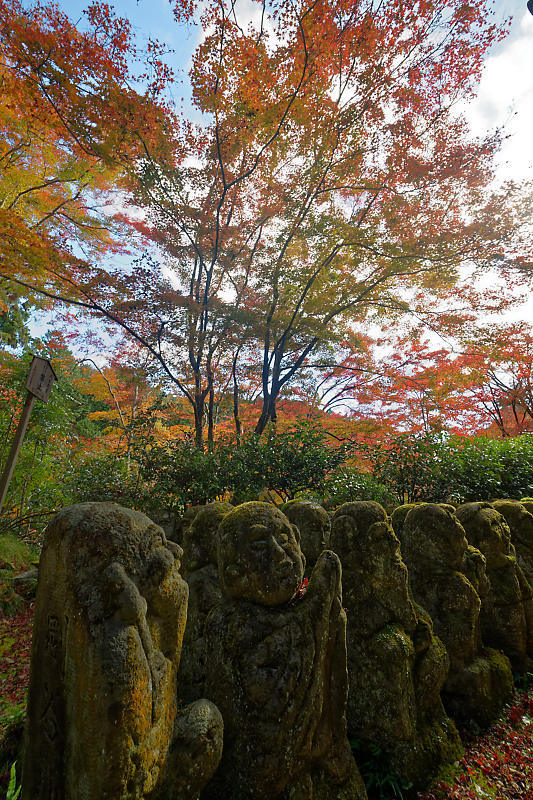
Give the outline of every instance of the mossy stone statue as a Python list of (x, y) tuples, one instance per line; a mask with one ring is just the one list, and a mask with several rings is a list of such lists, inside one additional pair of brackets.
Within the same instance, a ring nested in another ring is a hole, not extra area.
[(281, 510), (298, 529), (301, 537), (300, 546), (305, 556), (308, 572), (312, 569), (322, 551), (328, 546), (331, 528), (330, 517), (323, 507), (316, 503), (307, 501), (292, 500), (282, 506)]
[(467, 533), (468, 541), (485, 555), (487, 576), (490, 582), (490, 590), (482, 600), (480, 619), (483, 640), (487, 645), (503, 651), (509, 658), (514, 671), (527, 672), (533, 668), (533, 605), (530, 587), (516, 560), (509, 527), (505, 519), (489, 502), (471, 502), (458, 507), (455, 514)]
[(186, 616), (188, 589), (179, 572), (181, 548), (167, 540), (163, 531), (144, 515), (110, 503), (86, 503), (61, 510), (48, 526), (39, 568), (22, 779), (23, 800), (142, 800), (192, 800), (216, 768), (222, 748), (222, 721), (216, 706), (205, 700), (200, 704), (204, 725), (195, 744), (196, 760), (188, 773), (191, 730), (187, 730), (184, 712), (177, 713), (176, 680)]
[(204, 505), (193, 505), (186, 509), (181, 517), (176, 517), (174, 523), (171, 535), (167, 537), (176, 543), (182, 545), (187, 531), (197, 515), (204, 507)]
[(525, 498), (521, 498), (520, 501), (529, 513), (533, 514), (533, 498), (527, 497)]
[(341, 559), (343, 570), (343, 603), (347, 612), (347, 642), (349, 675), (348, 728), (349, 737), (360, 741), (362, 751), (371, 752), (376, 745), (383, 753), (384, 767), (397, 777), (418, 787), (424, 786), (443, 763), (454, 761), (461, 754), (461, 743), (455, 726), (445, 713), (439, 693), (448, 672), (448, 657), (442, 642), (434, 635), (431, 620), (427, 614), (415, 606), (410, 595), (407, 569), (401, 557), (399, 543), (383, 507), (371, 500), (343, 504), (336, 512), (332, 522), (331, 546)]
[(218, 528), (224, 516), (235, 507), (227, 502), (213, 502), (197, 508), (190, 524), (184, 526), (183, 533), (183, 555), (182, 560), (184, 577), (210, 564), (217, 565), (217, 534)]
[(211, 609), (223, 599), (219, 578), (217, 556), (217, 532), (221, 521), (234, 507), (228, 503), (216, 502), (207, 505), (197, 513), (191, 525), (185, 532), (183, 547), (183, 570), (189, 589), (189, 598), (186, 625), (178, 676), (178, 696), (182, 701), (189, 702), (204, 697), (205, 667), (206, 658), (204, 630), (206, 618)]
[(401, 542), (401, 536), (405, 519), (410, 510), (417, 504), (413, 503), (406, 503), (397, 507), (392, 511), (391, 518), (391, 523), (395, 534)]
[(503, 515), (510, 529), (511, 539), (516, 551), (517, 560), (530, 585), (533, 586), (533, 514), (526, 507), (524, 503), (513, 500), (497, 500), (492, 503), (493, 507)]
[(413, 595), (417, 602), (427, 610), (433, 621), (435, 632), (444, 643), (450, 658), (450, 668), (442, 695), (446, 709), (457, 722), (466, 723), (472, 720), (482, 726), (488, 725), (498, 714), (503, 706), (511, 697), (513, 686), (511, 667), (507, 658), (497, 651), (483, 648), (480, 630), (480, 617), (481, 602), (478, 592), (464, 572), (466, 559), (472, 563), (478, 553), (478, 569), (484, 568), (484, 560), (480, 553), (469, 548), (464, 529), (453, 514), (452, 508), (443, 504), (420, 504), (411, 510), (405, 520), (402, 537), (402, 553), (408, 567)]
[(346, 617), (342, 607), (339, 559), (327, 549), (319, 557), (303, 598), (298, 591), (303, 579), (305, 560), (299, 546), (297, 531), (282, 512), (271, 504), (252, 502), (241, 505), (225, 516), (219, 528), (218, 563), (225, 599), (207, 616), (206, 631), (208, 654), (206, 693), (220, 707), (224, 721), (224, 751), (219, 769), (202, 794), (207, 800), (362, 800), (367, 796), (346, 736), (346, 711), (347, 681), (345, 634)]

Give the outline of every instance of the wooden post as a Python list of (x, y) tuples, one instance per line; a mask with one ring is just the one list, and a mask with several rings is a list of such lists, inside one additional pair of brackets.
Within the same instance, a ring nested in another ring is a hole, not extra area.
[(0, 513), (1, 513), (20, 450), (28, 424), (33, 406), (36, 397), (45, 403), (48, 401), (53, 384), (57, 377), (49, 361), (35, 355), (32, 360), (26, 382), (27, 395), (26, 399), (11, 448), (0, 484)]
[(0, 485), (0, 513), (1, 513), (13, 473), (24, 437), (28, 424), (35, 399), (35, 395), (28, 391), (21, 417), (19, 421), (15, 435), (4, 471)]

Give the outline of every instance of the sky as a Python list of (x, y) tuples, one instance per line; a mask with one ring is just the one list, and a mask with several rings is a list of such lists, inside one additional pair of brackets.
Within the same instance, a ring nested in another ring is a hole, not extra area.
[[(495, 17), (497, 21), (512, 20), (508, 36), (487, 55), (484, 72), (479, 88), (477, 99), (464, 109), (474, 133), (481, 136), (487, 131), (505, 125), (507, 137), (499, 155), (497, 180), (533, 178), (533, 17), (527, 10), (527, 0), (495, 0)], [(180, 26), (174, 21), (169, 0), (108, 0), (118, 14), (130, 20), (140, 45), (150, 37), (166, 43), (173, 51), (166, 59), (184, 79), (186, 84), (191, 55), (201, 36), (200, 30), (192, 25)], [(63, 9), (73, 21), (83, 26), (83, 11), (91, 0), (56, 0), (57, 5)], [(523, 296), (523, 305), (513, 311), (514, 316), (529, 320), (533, 319), (533, 297), (528, 293)], [(43, 319), (37, 327), (44, 330), (48, 325)], [(178, 89), (179, 96), (187, 96), (187, 91)]]
[[(526, 177), (533, 178), (533, 16), (527, 11), (526, 0), (497, 0), (495, 14), (496, 20), (512, 19), (509, 35), (488, 54), (477, 100), (466, 110), (474, 133), (480, 135), (486, 131), (504, 125), (509, 138), (505, 142), (500, 155), (498, 173), (501, 178), (519, 180)], [(129, 18), (140, 42), (150, 36), (166, 43), (174, 51), (168, 58), (169, 63), (186, 75), (192, 52), (201, 33), (193, 26), (178, 26), (173, 17), (168, 0), (110, 0), (118, 15)], [(83, 20), (83, 10), (88, 4), (88, 0), (57, 0), (57, 4), (75, 21)]]

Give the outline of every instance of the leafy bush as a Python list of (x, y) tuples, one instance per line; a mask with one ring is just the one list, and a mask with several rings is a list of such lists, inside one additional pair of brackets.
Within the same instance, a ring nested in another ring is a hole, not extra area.
[(91, 455), (84, 460), (72, 465), (65, 477), (66, 491), (70, 502), (77, 503), (92, 501), (112, 501), (126, 506), (135, 502), (135, 497), (138, 492), (136, 471), (128, 471), (126, 460), (109, 454)]
[(293, 428), (277, 433), (272, 427), (262, 439), (253, 434), (245, 438), (239, 448), (226, 448), (224, 462), (227, 478), (227, 488), (232, 494), (235, 503), (256, 498), (264, 489), (274, 492), (285, 500), (289, 500), (304, 492), (323, 493), (327, 475), (345, 461), (348, 451), (346, 447), (331, 448), (327, 442), (327, 435), (321, 427), (308, 421), (301, 421)]
[(307, 422), (301, 422), (291, 429), (278, 433), (273, 428), (262, 437), (251, 434), (243, 438), (242, 443), (238, 446), (231, 442), (217, 442), (212, 451), (199, 451), (190, 440), (181, 440), (169, 446), (154, 444), (139, 453), (139, 502), (147, 513), (170, 512), (188, 505), (201, 504), (223, 497), (230, 497), (234, 504), (256, 499), (266, 491), (275, 493), (285, 500), (292, 499), (301, 492), (323, 493), (326, 475), (338, 466), (346, 457), (346, 448), (330, 448), (326, 442), (326, 434), (320, 427)]
[(28, 570), (36, 563), (38, 557), (35, 551), (11, 533), (6, 535), (0, 535), (0, 612), (5, 616), (11, 616), (19, 611), (23, 605), (23, 599), (14, 589), (13, 578), (16, 573)]
[(139, 466), (140, 488), (140, 503), (146, 512), (158, 514), (182, 509), (187, 505), (201, 504), (214, 500), (225, 492), (226, 480), (221, 470), (221, 459), (218, 451), (206, 452), (198, 450), (191, 440), (180, 440), (170, 446), (154, 445), (140, 454)]
[(533, 434), (528, 433), (517, 437), (505, 439), (500, 442), (500, 461), (501, 465), (500, 474), (499, 496), (520, 499), (530, 496), (533, 492)]
[(438, 435), (424, 436), (426, 435), (399, 434), (385, 447), (379, 446), (370, 450), (368, 454), (372, 465), (372, 472), (375, 479), (394, 493), (400, 503), (417, 501), (422, 499), (429, 501), (444, 491), (442, 484), (442, 475), (440, 469), (440, 451), (442, 447), (442, 438)]
[(324, 503), (328, 508), (335, 508), (346, 502), (351, 502), (361, 500), (370, 500), (378, 502), (386, 508), (392, 508), (396, 503), (396, 499), (392, 490), (380, 482), (372, 475), (360, 472), (355, 467), (343, 466), (326, 479)]
[(497, 497), (507, 497), (519, 499), (530, 494), (533, 489), (533, 435), (525, 434), (519, 437), (497, 440), (479, 436), (470, 438), (446, 434), (430, 435), (414, 434), (400, 434), (386, 447), (370, 450), (368, 456), (372, 464), (372, 475), (396, 495), (400, 503), (421, 501), (432, 502), (448, 501), (457, 503), (478, 500), (491, 500)]

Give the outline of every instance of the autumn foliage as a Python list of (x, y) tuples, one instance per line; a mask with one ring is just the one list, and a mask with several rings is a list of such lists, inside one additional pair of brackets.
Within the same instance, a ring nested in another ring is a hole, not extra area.
[(124, 335), (148, 353), (160, 378), (189, 405), (197, 446), (214, 441), (218, 407), (229, 397), (237, 437), (252, 420), (258, 434), (277, 419), (280, 399), (321, 393), (332, 370), (337, 380), (371, 325), (397, 326), (411, 318), (450, 333), (486, 308), (502, 308), (512, 297), (479, 282), (487, 271), (513, 287), (532, 259), (524, 226), (531, 216), (528, 198), (517, 186), (493, 187), (493, 159), (501, 140), (498, 132), (476, 140), (458, 106), (474, 96), (486, 53), (506, 32), (492, 24), (489, 4), (454, 0), (443, 7), (435, 0), (416, 3), (344, 0), (255, 3), (245, 10), (226, 2), (172, 2), (177, 24), (196, 22), (204, 32), (191, 60), (190, 81), (193, 115), (171, 99), (172, 76), (159, 43), (137, 48), (129, 21), (115, 17), (109, 5), (93, 2), (78, 29), (56, 6), (41, 4), (28, 10), (14, 0), (4, 0), (0, 5), (6, 192), (1, 276), (12, 295), (29, 292), (34, 301), (70, 303), (72, 310)]

